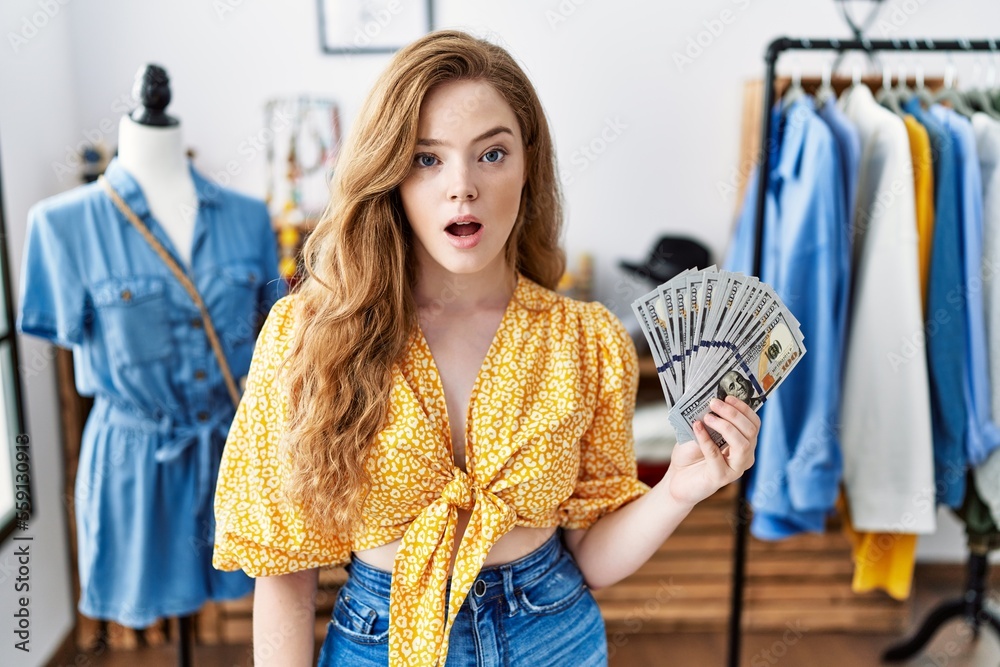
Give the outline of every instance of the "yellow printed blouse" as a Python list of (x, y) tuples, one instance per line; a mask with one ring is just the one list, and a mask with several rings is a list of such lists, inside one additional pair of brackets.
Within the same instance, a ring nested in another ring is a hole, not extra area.
[[(467, 473), (454, 464), (443, 387), (425, 338), (417, 327), (403, 361), (396, 368), (387, 424), (374, 443), (367, 464), (373, 485), (362, 506), (364, 524), (348, 536), (306, 524), (300, 509), (279, 498), (280, 482), (288, 467), (276, 448), (287, 414), (287, 401), (276, 372), (293, 339), (296, 294), (283, 297), (272, 308), (256, 345), (243, 396), (228, 435), (215, 494), (216, 539), (212, 565), (221, 570), (242, 569), (252, 577), (349, 562), (351, 551), (375, 547), (402, 537), (393, 568), (390, 598), (389, 665), (444, 665), (451, 626), (491, 547), (514, 526), (587, 528), (604, 515), (650, 490), (637, 479), (631, 428), (638, 380), (636, 350), (621, 322), (600, 303), (575, 301), (552, 292), (521, 275), (473, 387), (467, 422)], [(446, 587), (459, 507), (472, 513), (457, 551), (447, 614)]]

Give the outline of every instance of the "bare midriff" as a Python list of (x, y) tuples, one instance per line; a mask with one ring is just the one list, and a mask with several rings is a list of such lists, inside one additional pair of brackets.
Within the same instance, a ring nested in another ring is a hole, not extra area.
[[(555, 526), (539, 528), (520, 526), (515, 526), (498, 540), (487, 555), (484, 566), (497, 565), (513, 561), (527, 555), (542, 545), (556, 530)], [(354, 552), (358, 559), (371, 566), (391, 572), (397, 551), (401, 540), (397, 539), (384, 545)], [(458, 547), (471, 513), (466, 510), (458, 509), (458, 519), (453, 554), (457, 552)], [(450, 577), (454, 567), (454, 555), (449, 570)]]

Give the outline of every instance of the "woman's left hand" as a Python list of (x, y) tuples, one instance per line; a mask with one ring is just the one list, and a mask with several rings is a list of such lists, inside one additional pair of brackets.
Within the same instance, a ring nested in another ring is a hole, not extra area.
[[(677, 444), (673, 451), (668, 469), (662, 481), (667, 486), (671, 497), (679, 503), (692, 506), (711, 495), (720, 488), (739, 478), (753, 463), (760, 423), (759, 415), (744, 402), (730, 395), (725, 401), (713, 399), (710, 405), (712, 412), (705, 416), (704, 422), (694, 423), (695, 440)], [(706, 424), (723, 436), (728, 446), (720, 449), (711, 438), (705, 428)]]

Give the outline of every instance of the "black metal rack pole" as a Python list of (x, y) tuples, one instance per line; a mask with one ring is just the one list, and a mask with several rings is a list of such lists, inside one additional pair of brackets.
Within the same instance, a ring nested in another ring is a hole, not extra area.
[[(747, 497), (747, 474), (739, 479), (735, 513), (735, 536), (731, 591), (731, 608), (729, 624), (729, 667), (738, 667), (742, 634), (741, 628), (748, 531), (750, 509)], [(771, 109), (774, 103), (774, 82), (777, 54), (769, 47), (766, 58), (766, 81), (764, 91), (764, 112), (762, 116), (762, 139), (759, 151), (757, 186), (753, 264), (753, 276), (761, 274), (765, 208), (772, 138), (771, 133)]]
[[(818, 39), (778, 37), (769, 44), (765, 56), (766, 73), (764, 87), (761, 141), (758, 172), (753, 263), (753, 275), (757, 276), (761, 274), (765, 212), (771, 145), (775, 141), (771, 134), (771, 110), (774, 104), (774, 86), (777, 60), (783, 51), (798, 50), (867, 51), (907, 51), (930, 52), (963, 51), (998, 51), (998, 39), (983, 40), (914, 38), (875, 40), (865, 38), (845, 40), (833, 38)], [(735, 511), (736, 515), (730, 614), (728, 667), (739, 667), (742, 633), (742, 614), (747, 552), (747, 535), (750, 511), (747, 495), (747, 483), (745, 474), (739, 481)]]

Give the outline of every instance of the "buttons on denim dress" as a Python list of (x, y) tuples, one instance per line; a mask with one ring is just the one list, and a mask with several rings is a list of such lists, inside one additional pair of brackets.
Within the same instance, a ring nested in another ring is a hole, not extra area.
[(481, 579), (476, 581), (474, 587), (474, 591), (475, 595), (480, 597), (484, 595), (486, 591), (487, 586), (485, 582)]

